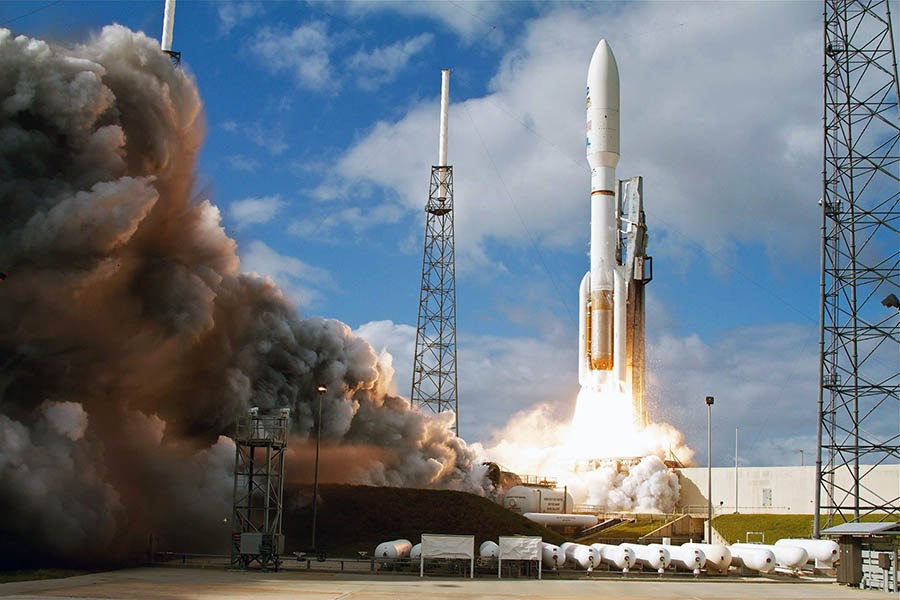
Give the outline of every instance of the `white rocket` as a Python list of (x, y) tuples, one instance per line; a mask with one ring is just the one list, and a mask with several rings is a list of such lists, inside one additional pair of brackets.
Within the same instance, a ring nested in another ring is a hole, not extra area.
[(582, 280), (579, 291), (579, 382), (583, 385), (600, 385), (625, 381), (625, 305), (626, 299), (625, 276), (616, 256), (618, 243), (616, 167), (619, 159), (619, 78), (615, 58), (606, 40), (601, 40), (596, 47), (588, 70), (586, 108), (586, 152), (591, 171), (591, 200), (590, 269)]

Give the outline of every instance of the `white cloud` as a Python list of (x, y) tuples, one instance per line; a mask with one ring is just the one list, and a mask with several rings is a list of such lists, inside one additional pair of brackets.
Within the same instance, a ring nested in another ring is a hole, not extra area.
[(259, 30), (250, 45), (251, 51), (261, 59), (264, 67), (274, 73), (287, 71), (293, 75), (297, 85), (314, 90), (322, 90), (330, 85), (332, 78), (329, 52), (333, 45), (324, 22), (312, 21), (295, 28), (291, 32), (280, 31), (266, 27)]
[(307, 240), (314, 240), (330, 242), (347, 242), (347, 231), (356, 233), (382, 225), (395, 223), (406, 213), (400, 207), (394, 204), (387, 203), (374, 206), (367, 212), (357, 207), (349, 207), (338, 210), (330, 210), (316, 217), (311, 217), (293, 220), (288, 227), (288, 233)]
[(316, 303), (320, 295), (318, 290), (322, 288), (332, 288), (334, 284), (330, 274), (325, 270), (308, 264), (297, 258), (280, 254), (261, 241), (253, 241), (240, 251), (242, 271), (270, 277), (281, 289), (285, 295), (299, 306), (307, 308)]
[[(285, 129), (271, 123), (265, 124), (259, 121), (248, 123), (240, 123), (229, 120), (222, 123), (222, 129), (230, 133), (242, 136), (250, 142), (274, 156), (280, 156), (290, 147), (285, 140)], [(229, 162), (236, 168), (240, 170), (255, 170), (259, 165), (257, 160), (241, 155), (229, 157)]]
[(262, 12), (262, 3), (256, 2), (222, 2), (217, 5), (217, 14), (219, 21), (219, 28), (222, 33), (226, 35), (230, 33), (236, 26), (245, 22), (251, 19)]
[[(460, 266), (494, 260), (484, 249), (489, 240), (570, 248), (586, 245), (585, 232), (571, 224), (586, 222), (589, 175), (583, 151), (584, 85), (587, 63), (599, 36), (609, 37), (619, 63), (622, 95), (622, 154), (619, 176), (643, 174), (647, 210), (654, 227), (654, 250), (675, 256), (696, 245), (684, 258), (690, 261), (700, 249), (731, 263), (736, 243), (761, 243), (774, 255), (800, 261), (815, 256), (816, 206), (819, 164), (815, 130), (820, 124), (819, 13), (809, 4), (734, 3), (728, 4), (643, 3), (609, 15), (565, 5), (527, 24), (519, 46), (511, 47), (492, 81), (488, 96), (451, 100), (450, 157), (455, 173), (456, 227)], [(386, 189), (410, 211), (421, 210), (422, 177), (434, 159), (438, 125), (437, 82), (433, 98), (411, 108), (399, 121), (380, 121), (340, 158), (323, 190)], [(654, 23), (676, 23), (657, 29)]]
[(279, 194), (269, 196), (248, 198), (233, 202), (229, 205), (228, 212), (230, 218), (238, 229), (251, 225), (268, 223), (278, 214), (285, 204)]
[(377, 11), (391, 12), (412, 17), (426, 17), (441, 24), (454, 33), (467, 43), (486, 43), (496, 46), (502, 44), (505, 38), (502, 27), (510, 22), (510, 13), (516, 9), (515, 3), (505, 2), (391, 2), (376, 1), (372, 2), (355, 2), (347, 3), (342, 6), (348, 13), (361, 14)]
[(411, 58), (416, 54), (422, 51), (433, 39), (432, 34), (424, 33), (417, 36), (382, 47), (377, 48), (369, 52), (360, 50), (348, 59), (347, 63), (349, 68), (357, 73), (356, 80), (358, 87), (364, 90), (372, 91), (384, 84), (393, 81), (399, 72), (406, 68)]
[(239, 171), (248, 172), (254, 172), (259, 168), (260, 164), (256, 159), (243, 155), (230, 155), (227, 159), (232, 168)]
[(648, 338), (648, 402), (654, 415), (682, 430), (694, 444), (700, 462), (705, 464), (705, 445), (695, 441), (705, 438), (707, 422), (704, 398), (709, 394), (717, 398), (712, 410), (714, 435), (714, 464), (727, 465), (733, 458), (734, 429), (740, 426), (741, 454), (747, 463), (757, 465), (792, 464), (792, 457), (785, 455), (785, 448), (804, 449), (809, 457), (815, 451), (816, 407), (818, 368), (816, 350), (818, 338), (816, 327), (791, 324), (770, 324), (729, 330), (711, 343), (694, 335), (679, 336), (665, 334)]

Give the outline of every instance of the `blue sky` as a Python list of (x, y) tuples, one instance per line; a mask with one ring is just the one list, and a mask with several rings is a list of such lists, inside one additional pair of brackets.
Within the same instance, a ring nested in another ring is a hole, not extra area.
[[(631, 2), (627, 3), (429, 2), (180, 2), (176, 10), (174, 42), (205, 103), (208, 137), (199, 159), (197, 193), (219, 206), (227, 232), (238, 241), (243, 268), (274, 278), (303, 314), (337, 318), (392, 355), (398, 393), (408, 395), (421, 268), (425, 202), (431, 166), (437, 160), (440, 69), (451, 68), (450, 156), (455, 181), (461, 435), (489, 446), (514, 413), (545, 403), (560, 419), (571, 413), (577, 391), (576, 289), (588, 265), (588, 169), (583, 150), (583, 92), (588, 63), (597, 40), (607, 37), (618, 60), (622, 92), (620, 178), (642, 174), (655, 278), (648, 288), (648, 340), (651, 418), (678, 426), (705, 465), (705, 395), (716, 395), (713, 464), (733, 464), (735, 426), (740, 428), (744, 464), (799, 464), (802, 449), (808, 465), (814, 460), (818, 332), (819, 199), (821, 184), (821, 5), (817, 2)], [(114, 22), (160, 37), (163, 1), (73, 2), (5, 2), (0, 5), (0, 27), (64, 43), (76, 43)]]

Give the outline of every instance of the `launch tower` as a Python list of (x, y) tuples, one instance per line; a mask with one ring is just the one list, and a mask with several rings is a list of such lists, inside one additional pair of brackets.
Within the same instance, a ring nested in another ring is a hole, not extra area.
[(426, 225), (411, 397), (413, 403), (437, 413), (454, 411), (453, 431), (458, 434), (458, 416), (455, 270), (452, 167), (447, 164), (448, 137), (449, 79), (450, 71), (445, 69), (442, 73), (442, 83), (439, 156), (438, 165), (432, 167), (430, 189), (426, 209)]
[(821, 529), (820, 514), (826, 515), (826, 527), (836, 518), (854, 522), (871, 513), (883, 514), (885, 519), (900, 514), (900, 491), (887, 497), (875, 494), (867, 482), (876, 465), (900, 463), (900, 283), (900, 125), (896, 52), (893, 38), (888, 0), (824, 0), (824, 157), (821, 226), (822, 230), (820, 332), (820, 370), (816, 505), (814, 531), (817, 538)]

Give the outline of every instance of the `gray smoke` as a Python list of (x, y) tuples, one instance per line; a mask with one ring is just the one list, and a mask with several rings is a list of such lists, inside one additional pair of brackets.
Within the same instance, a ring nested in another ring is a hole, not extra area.
[(120, 26), (109, 26), (85, 45), (65, 49), (0, 29), (0, 271), (6, 274), (0, 293), (0, 555), (83, 560), (120, 558), (150, 533), (190, 550), (221, 549), (227, 542), (234, 448), (230, 438), (236, 418), (251, 406), (292, 409), (291, 478), (308, 481), (316, 386), (328, 386), (323, 402), (323, 481), (483, 490), (483, 476), (466, 444), (453, 436), (445, 419), (428, 418), (387, 392), (391, 369), (381, 364), (370, 346), (340, 322), (319, 318), (299, 320), (271, 282), (241, 273), (235, 242), (225, 235), (216, 206), (193, 196), (195, 158), (203, 136), (202, 104), (191, 76), (174, 67), (155, 41)]

